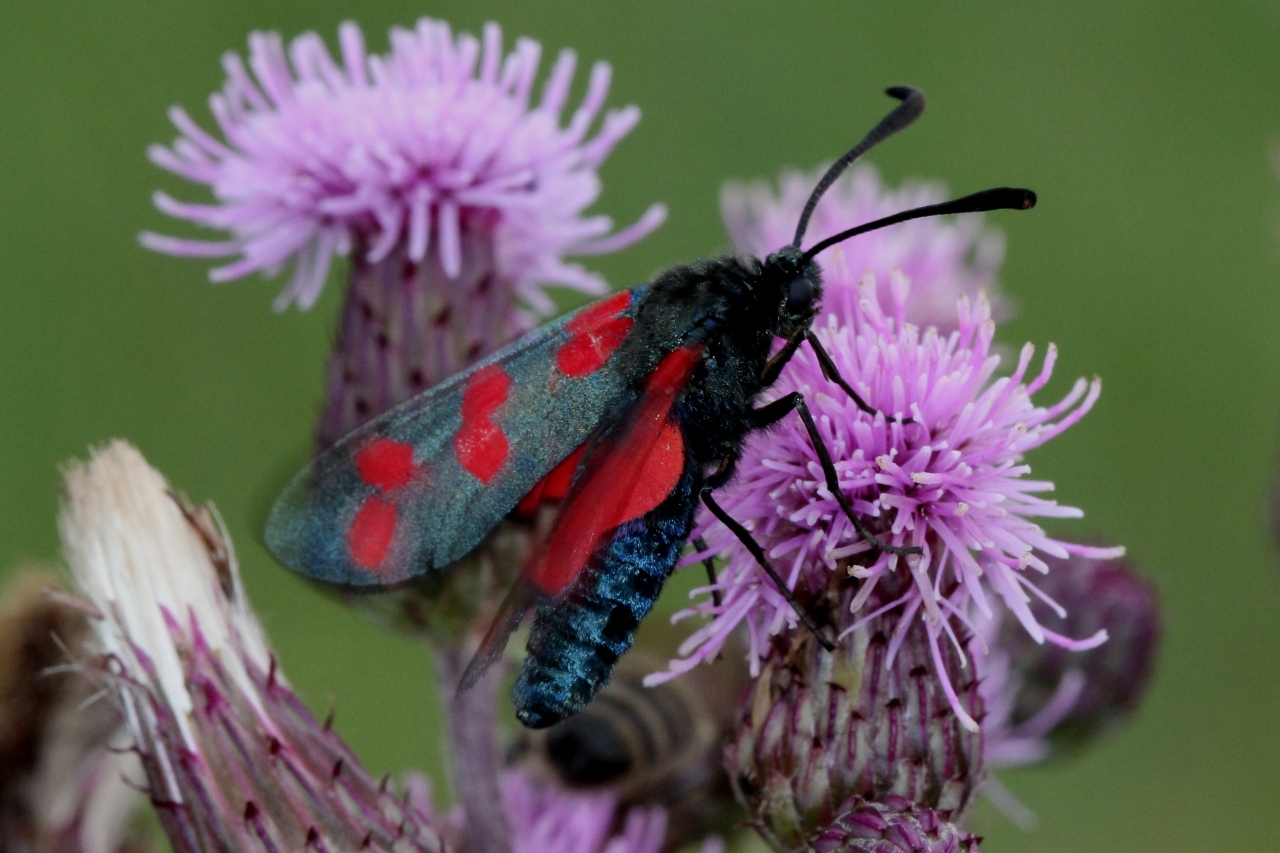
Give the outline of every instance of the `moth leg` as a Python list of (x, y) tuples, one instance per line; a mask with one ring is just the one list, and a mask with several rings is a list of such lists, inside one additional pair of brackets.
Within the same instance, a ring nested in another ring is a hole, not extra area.
[(795, 598), (766, 557), (761, 547), (746, 529), (721, 508), (713, 498), (709, 488), (704, 487), (701, 493), (701, 499), (708, 508), (742, 543), (773, 582), (804, 625), (827, 651), (834, 651), (836, 647), (834, 643), (823, 635), (817, 623)]
[[(722, 458), (714, 471), (705, 477), (703, 488), (706, 492), (718, 488), (732, 478), (735, 471), (736, 464), (741, 455), (740, 446)], [(707, 572), (709, 581), (713, 586), (717, 584), (717, 578), (712, 558), (707, 558), (703, 562)], [(693, 544), (700, 550), (706, 550), (708, 546), (703, 538), (699, 537), (693, 540)], [(718, 590), (712, 592), (713, 602), (718, 607), (721, 603), (721, 597)]]
[[(881, 413), (868, 404), (847, 382), (840, 374), (834, 362), (811, 330), (806, 330), (803, 337), (808, 341), (817, 358), (824, 377), (840, 386), (863, 412), (874, 416)], [(911, 418), (895, 418), (904, 424), (915, 422)], [(784, 350), (779, 352), (779, 356), (785, 352), (785, 346)]]
[(872, 534), (858, 518), (848, 498), (839, 487), (837, 474), (829, 452), (817, 428), (801, 392), (794, 392), (752, 411), (756, 429), (775, 423), (793, 410), (797, 412), (805, 426), (820, 461), (828, 490), (833, 494), (846, 516), (864, 539), (879, 550), (901, 556), (923, 554), (923, 548), (898, 546), (885, 542)]
[[(714, 563), (713, 558), (709, 556), (702, 561), (706, 571), (709, 583), (713, 587), (712, 594), (713, 604), (718, 608), (722, 603), (722, 598), (718, 589), (713, 589), (718, 585), (718, 580)], [(692, 544), (700, 551), (706, 551), (709, 547), (705, 540), (701, 537), (697, 537), (692, 540)]]
[(794, 355), (803, 341), (809, 334), (807, 330), (795, 333), (789, 338), (783, 348), (767, 362), (761, 373), (761, 380), (765, 388), (771, 386), (778, 378), (782, 370)]
[(736, 465), (741, 457), (741, 445), (721, 458), (714, 471), (704, 477), (703, 488), (707, 490), (714, 490), (720, 488), (732, 478), (736, 470)]

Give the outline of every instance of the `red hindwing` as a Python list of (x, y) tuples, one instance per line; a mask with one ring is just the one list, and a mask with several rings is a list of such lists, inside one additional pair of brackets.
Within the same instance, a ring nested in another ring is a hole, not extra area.
[(622, 428), (594, 442), (588, 449), (584, 470), (578, 473), (544, 545), (538, 550), (526, 571), (529, 580), (546, 595), (561, 593), (586, 565), (609, 531), (645, 514), (660, 504), (674, 489), (684, 471), (685, 449), (679, 426), (670, 417), (675, 399), (687, 384), (701, 358), (703, 346), (683, 347), (666, 356), (646, 382), (644, 392), (624, 419)]

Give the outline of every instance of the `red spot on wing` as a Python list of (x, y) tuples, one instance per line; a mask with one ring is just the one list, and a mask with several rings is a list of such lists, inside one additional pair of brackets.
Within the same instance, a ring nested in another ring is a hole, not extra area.
[(362, 569), (376, 571), (385, 560), (394, 536), (397, 513), (395, 505), (375, 496), (367, 499), (356, 514), (347, 532), (348, 547), (353, 561)]
[(356, 463), (360, 478), (367, 484), (389, 491), (405, 485), (412, 479), (414, 472), (413, 449), (411, 445), (384, 438), (379, 438), (362, 449), (356, 457)]
[(566, 329), (572, 333), (587, 331), (620, 314), (630, 305), (632, 294), (628, 291), (623, 291), (584, 307), (566, 325)]
[(558, 349), (556, 355), (557, 368), (565, 376), (575, 378), (585, 376), (599, 369), (622, 343), (633, 328), (635, 322), (629, 317), (618, 316), (630, 305), (631, 294), (624, 291), (584, 309), (571, 320), (565, 327), (571, 336)]
[(507, 440), (501, 429), (492, 422), (492, 415), (507, 399), (512, 381), (500, 365), (493, 365), (478, 372), (470, 378), (464, 392), (461, 410), (462, 424), (454, 439), (454, 450), (461, 466), (483, 483), (488, 484), (506, 461), (509, 449)]
[(595, 448), (585, 471), (563, 505), (545, 544), (535, 555), (526, 571), (531, 581), (545, 594), (554, 595), (566, 588), (587, 565), (594, 550), (609, 531), (652, 510), (666, 498), (678, 482), (685, 462), (683, 441), (678, 425), (668, 420), (672, 406), (702, 357), (703, 346), (680, 348), (666, 357), (650, 377), (629, 421), (619, 435), (610, 437), (607, 444)]
[(376, 438), (357, 452), (354, 462), (360, 479), (366, 484), (375, 488), (381, 494), (368, 497), (360, 507), (347, 530), (347, 545), (352, 561), (357, 567), (369, 571), (377, 571), (382, 567), (395, 535), (397, 512), (393, 497), (390, 501), (382, 496), (406, 485), (421, 474), (422, 468), (414, 464), (414, 449), (412, 445), (385, 438)]

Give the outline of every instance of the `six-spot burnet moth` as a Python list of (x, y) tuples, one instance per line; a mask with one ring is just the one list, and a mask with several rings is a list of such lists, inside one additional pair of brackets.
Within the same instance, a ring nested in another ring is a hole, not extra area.
[[(509, 512), (547, 500), (560, 500), (558, 512), (465, 682), (479, 676), (530, 607), (535, 610), (525, 660), (511, 694), (519, 718), (527, 727), (546, 727), (582, 709), (608, 679), (686, 545), (699, 501), (740, 537), (810, 628), (817, 629), (780, 580), (748, 532), (721, 510), (711, 493), (731, 478), (746, 435), (796, 411), (814, 442), (831, 492), (841, 498), (834, 467), (800, 393), (756, 405), (798, 347), (807, 341), (827, 374), (865, 411), (875, 413), (838, 374), (809, 328), (821, 302), (821, 275), (813, 257), (843, 239), (909, 219), (946, 214), (1032, 207), (1036, 197), (1028, 189), (998, 188), (865, 223), (801, 250), (807, 222), (818, 200), (843, 170), (872, 147), (913, 122), (924, 109), (924, 96), (914, 88), (894, 87), (887, 93), (901, 101), (864, 139), (836, 162), (813, 190), (790, 243), (764, 259), (724, 257), (671, 268), (650, 283), (600, 300), (528, 334), (478, 364), (382, 415), (324, 450), (295, 478), (270, 513), (265, 541), (282, 563), (317, 580), (354, 588), (381, 589), (444, 567), (471, 551)], [(841, 507), (860, 534), (876, 548), (910, 554), (873, 537), (845, 499)], [(776, 338), (786, 343), (772, 355)]]

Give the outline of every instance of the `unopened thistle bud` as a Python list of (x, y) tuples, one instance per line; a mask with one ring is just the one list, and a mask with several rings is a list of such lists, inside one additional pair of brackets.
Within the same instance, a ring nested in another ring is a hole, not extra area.
[(989, 640), (990, 649), (976, 661), (983, 680), (982, 691), (991, 712), (987, 757), (992, 766), (1028, 764), (1054, 753), (1083, 745), (1119, 726), (1134, 712), (1150, 683), (1161, 632), (1161, 620), (1154, 588), (1125, 561), (1076, 557), (1050, 560), (1050, 572), (1038, 585), (1047, 600), (1032, 603), (1036, 617), (1059, 633), (1078, 635), (1106, 631), (1109, 641), (1094, 649), (1074, 652), (1049, 644), (1035, 644), (1016, 625), (1002, 624)]
[[(886, 613), (852, 622), (845, 597), (843, 622), (852, 624), (834, 652), (826, 651), (808, 631), (779, 634), (770, 644), (754, 689), (742, 702), (736, 736), (725, 751), (729, 773), (758, 830), (779, 852), (803, 849), (807, 839), (833, 825), (850, 798), (880, 804), (893, 795), (951, 822), (962, 818), (970, 804), (982, 774), (981, 734), (967, 729), (952, 709), (952, 703), (935, 672), (936, 661), (942, 662), (964, 712), (976, 720), (984, 715), (975, 677), (954, 648), (946, 645), (936, 657), (925, 625), (919, 619), (903, 622)], [(909, 577), (897, 576), (898, 586), (910, 583)]]

